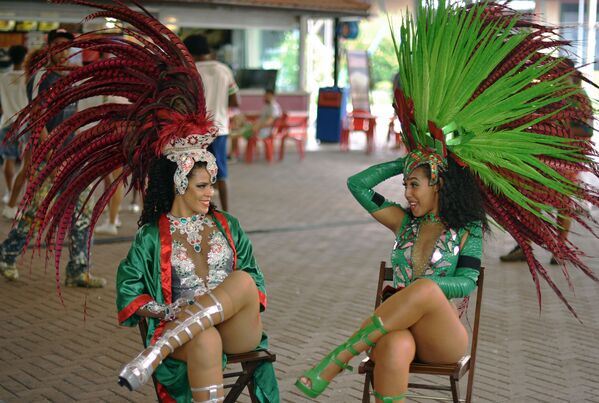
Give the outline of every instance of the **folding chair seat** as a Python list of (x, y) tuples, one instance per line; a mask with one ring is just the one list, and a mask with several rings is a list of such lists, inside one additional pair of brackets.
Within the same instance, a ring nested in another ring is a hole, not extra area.
[[(225, 382), (224, 388), (229, 390), (225, 397), (224, 403), (235, 403), (243, 391), (243, 389), (247, 387), (251, 402), (259, 403), (254, 391), (253, 376), (255, 371), (262, 362), (276, 362), (276, 355), (271, 353), (267, 350), (263, 351), (255, 351), (238, 354), (227, 354), (227, 366), (236, 364), (240, 364), (241, 369), (236, 371), (232, 370), (224, 373)], [(145, 344), (147, 333), (147, 322), (145, 318), (141, 318), (138, 326), (144, 347), (148, 347)], [(161, 402), (157, 387), (157, 380), (152, 376), (153, 383), (157, 394), (158, 402)], [(228, 382), (229, 378), (233, 378), (234, 382)]]
[[(484, 278), (484, 268), (481, 267), (477, 285), (475, 311), (472, 332), (470, 353), (466, 355), (455, 364), (443, 364), (412, 362), (410, 369), (411, 374), (447, 376), (450, 384), (445, 386), (433, 384), (409, 383), (407, 389), (418, 389), (451, 391), (452, 398), (417, 395), (406, 395), (419, 399), (426, 399), (470, 403), (472, 399), (473, 384), (476, 356), (480, 315)], [(370, 389), (374, 384), (373, 372), (375, 364), (371, 359), (367, 358), (362, 361), (358, 369), (358, 373), (365, 374), (362, 403), (370, 403)], [(375, 305), (375, 309), (383, 302), (383, 284), (393, 280), (393, 272), (391, 267), (386, 267), (384, 260), (380, 265), (379, 275)], [(468, 372), (466, 399), (460, 399), (459, 380)]]

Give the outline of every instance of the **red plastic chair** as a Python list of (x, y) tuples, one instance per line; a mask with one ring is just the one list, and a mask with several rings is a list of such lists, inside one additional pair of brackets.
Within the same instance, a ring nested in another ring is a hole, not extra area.
[(295, 141), (299, 156), (301, 161), (304, 159), (305, 155), (304, 145), (307, 137), (308, 117), (306, 113), (293, 114), (283, 113), (280, 129), (274, 136), (280, 138), (279, 159), (277, 160), (282, 161), (284, 157), (285, 147), (285, 140), (288, 139)]
[(395, 142), (394, 147), (400, 147), (402, 142), (401, 137), (401, 129), (399, 130), (396, 129), (396, 124), (399, 125), (397, 118), (394, 114), (390, 121), (388, 129), (387, 138), (387, 143), (389, 143), (392, 138), (393, 138)]
[(257, 150), (257, 145), (260, 140), (264, 144), (265, 158), (269, 163), (272, 163), (274, 159), (274, 139), (282, 129), (284, 124), (284, 114), (278, 118), (274, 121), (273, 126), (271, 130), (271, 134), (267, 137), (262, 139), (254, 137), (250, 137), (247, 142), (245, 153), (245, 161), (248, 163), (252, 163), (255, 154)]
[(369, 154), (374, 150), (374, 137), (376, 126), (376, 117), (368, 112), (363, 110), (355, 110), (348, 114), (345, 121), (341, 132), (340, 145), (342, 151), (349, 151), (349, 133), (353, 131), (365, 131), (367, 144), (366, 153)]

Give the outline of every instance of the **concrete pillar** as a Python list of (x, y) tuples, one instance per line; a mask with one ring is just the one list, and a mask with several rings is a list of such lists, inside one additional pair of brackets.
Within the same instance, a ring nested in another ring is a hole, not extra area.
[(298, 86), (300, 91), (307, 91), (307, 71), (308, 49), (307, 45), (308, 29), (308, 18), (301, 15), (299, 23), (299, 48), (298, 61), (299, 69)]
[(587, 48), (586, 61), (590, 65), (586, 67), (588, 74), (592, 74), (594, 70), (595, 51), (596, 43), (596, 29), (597, 17), (596, 19), (597, 11), (597, 0), (589, 0), (588, 27), (587, 44)]
[(261, 68), (261, 59), (260, 54), (262, 46), (261, 45), (261, 40), (260, 29), (254, 28), (246, 29), (245, 54), (247, 68)]

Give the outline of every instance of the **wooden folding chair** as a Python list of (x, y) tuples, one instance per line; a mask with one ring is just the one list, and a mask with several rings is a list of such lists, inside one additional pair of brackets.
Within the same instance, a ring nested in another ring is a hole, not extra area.
[[(276, 355), (266, 350), (262, 351), (255, 351), (238, 354), (231, 354), (227, 355), (227, 364), (241, 364), (241, 370), (235, 371), (229, 371), (224, 373), (225, 382), (224, 389), (230, 389), (225, 398), (224, 403), (232, 403), (236, 402), (246, 386), (252, 403), (259, 403), (255, 393), (255, 389), (253, 381), (253, 375), (258, 366), (263, 362), (276, 362)], [(139, 323), (139, 329), (144, 347), (146, 347), (147, 325), (146, 319), (142, 318)], [(157, 379), (152, 375), (153, 384), (157, 394), (158, 402), (161, 402), (157, 387)], [(234, 383), (225, 383), (228, 378), (235, 378)]]
[[(470, 354), (463, 357), (456, 364), (441, 364), (413, 362), (410, 367), (410, 373), (425, 375), (449, 376), (450, 386), (413, 383), (408, 383), (408, 388), (447, 391), (451, 391), (452, 399), (447, 398), (430, 396), (415, 395), (411, 397), (423, 399), (453, 401), (454, 403), (463, 402), (470, 403), (472, 398), (473, 384), (476, 356), (480, 315), (484, 278), (484, 268), (481, 268), (478, 278), (474, 320), (472, 330), (472, 337)], [(360, 365), (358, 370), (360, 374), (366, 374), (365, 378), (362, 403), (370, 403), (370, 387), (374, 385), (373, 371), (375, 363), (367, 357)], [(375, 305), (375, 310), (383, 301), (383, 283), (393, 280), (393, 272), (391, 267), (387, 267), (384, 261), (380, 263), (380, 268)], [(466, 399), (460, 399), (459, 386), (459, 380), (468, 372)]]

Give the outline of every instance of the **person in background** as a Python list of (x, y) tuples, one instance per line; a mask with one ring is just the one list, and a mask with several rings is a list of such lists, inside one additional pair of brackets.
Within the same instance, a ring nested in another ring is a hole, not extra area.
[[(13, 117), (23, 108), (27, 105), (28, 101), (26, 91), (26, 85), (23, 64), (27, 51), (27, 47), (20, 45), (14, 45), (9, 48), (9, 55), (13, 69), (0, 75), (0, 102), (2, 106), (2, 116), (0, 120), (0, 142), (2, 142), (13, 121)], [(8, 203), (13, 182), (16, 165), (16, 161), (20, 156), (18, 142), (15, 141), (0, 145), (0, 154), (4, 161), (4, 175), (7, 188), (7, 192), (3, 198), (3, 203)]]
[(209, 147), (209, 151), (215, 155), (218, 167), (217, 186), (220, 202), (220, 206), (224, 211), (228, 211), (228, 193), (226, 180), (228, 175), (227, 162), (227, 143), (229, 131), (229, 125), (228, 108), (239, 107), (238, 87), (234, 79), (233, 73), (229, 67), (218, 61), (214, 60), (213, 54), (208, 44), (206, 37), (200, 34), (195, 34), (186, 38), (184, 42), (194, 59), (204, 87), (207, 110), (212, 115), (215, 124), (219, 130), (219, 135)]
[(275, 98), (274, 90), (270, 89), (266, 89), (264, 96), (264, 104), (259, 119), (253, 127), (252, 135), (262, 139), (271, 135), (272, 130), (275, 120), (282, 115), (282, 111), (281, 107)]
[[(591, 119), (588, 122), (582, 123), (578, 121), (570, 121), (570, 128), (572, 135), (582, 139), (590, 140), (593, 135), (593, 123)], [(517, 244), (511, 251), (499, 257), (502, 262), (522, 262), (526, 261), (526, 257), (521, 246)], [(591, 104), (590, 99), (582, 87), (581, 74), (577, 71), (569, 77), (570, 82), (581, 89), (580, 98), (581, 96), (585, 102), (577, 102), (576, 105), (578, 108)], [(559, 216), (556, 222), (560, 225), (559, 234), (560, 238), (566, 241), (569, 235), (572, 219), (566, 216)], [(580, 181), (579, 176), (579, 172), (575, 170), (571, 170), (566, 173), (566, 178), (572, 182), (578, 183)], [(574, 69), (575, 65), (572, 59), (564, 59), (564, 62), (569, 68)], [(561, 263), (553, 255), (550, 260), (550, 265), (557, 265)]]
[(236, 116), (232, 119), (231, 140), (232, 145), (231, 152), (231, 157), (238, 157), (239, 153), (239, 138), (243, 137), (247, 140), (252, 137), (263, 139), (269, 137), (272, 133), (272, 129), (275, 122), (282, 114), (282, 108), (275, 98), (275, 92), (271, 89), (266, 89), (264, 96), (264, 105), (260, 113), (258, 120), (253, 124), (242, 114)]
[[(89, 191), (85, 191), (79, 197), (77, 209), (78, 214), (74, 214), (69, 233), (69, 261), (67, 265), (65, 285), (73, 287), (101, 288), (105, 286), (106, 279), (90, 275), (90, 256), (87, 249), (89, 241), (89, 228), (91, 216), (91, 203), (85, 203), (85, 209), (83, 206), (89, 195)], [(39, 190), (35, 194), (33, 201), (23, 212), (19, 217), (5, 240), (0, 245), (0, 273), (7, 279), (13, 281), (18, 279), (19, 275), (16, 260), (25, 247), (30, 229), (34, 223), (39, 204), (44, 200), (52, 185), (50, 180), (46, 180)], [(58, 80), (62, 79), (61, 68), (68, 64), (69, 50), (65, 49), (61, 51), (51, 52), (46, 68), (38, 71), (29, 81), (27, 85), (27, 93), (29, 101), (33, 102), (41, 94), (47, 93)], [(76, 104), (71, 104), (49, 118), (39, 138), (44, 142), (58, 126), (76, 112)], [(52, 48), (74, 40), (74, 35), (63, 29), (49, 31), (47, 39), (47, 48)], [(38, 156), (26, 151), (22, 170), (28, 175), (33, 161), (39, 160)], [(16, 206), (17, 192), (12, 192), (10, 201)], [(75, 134), (71, 133), (62, 146), (64, 146), (74, 138)], [(21, 139), (27, 142), (27, 135), (22, 135)]]

